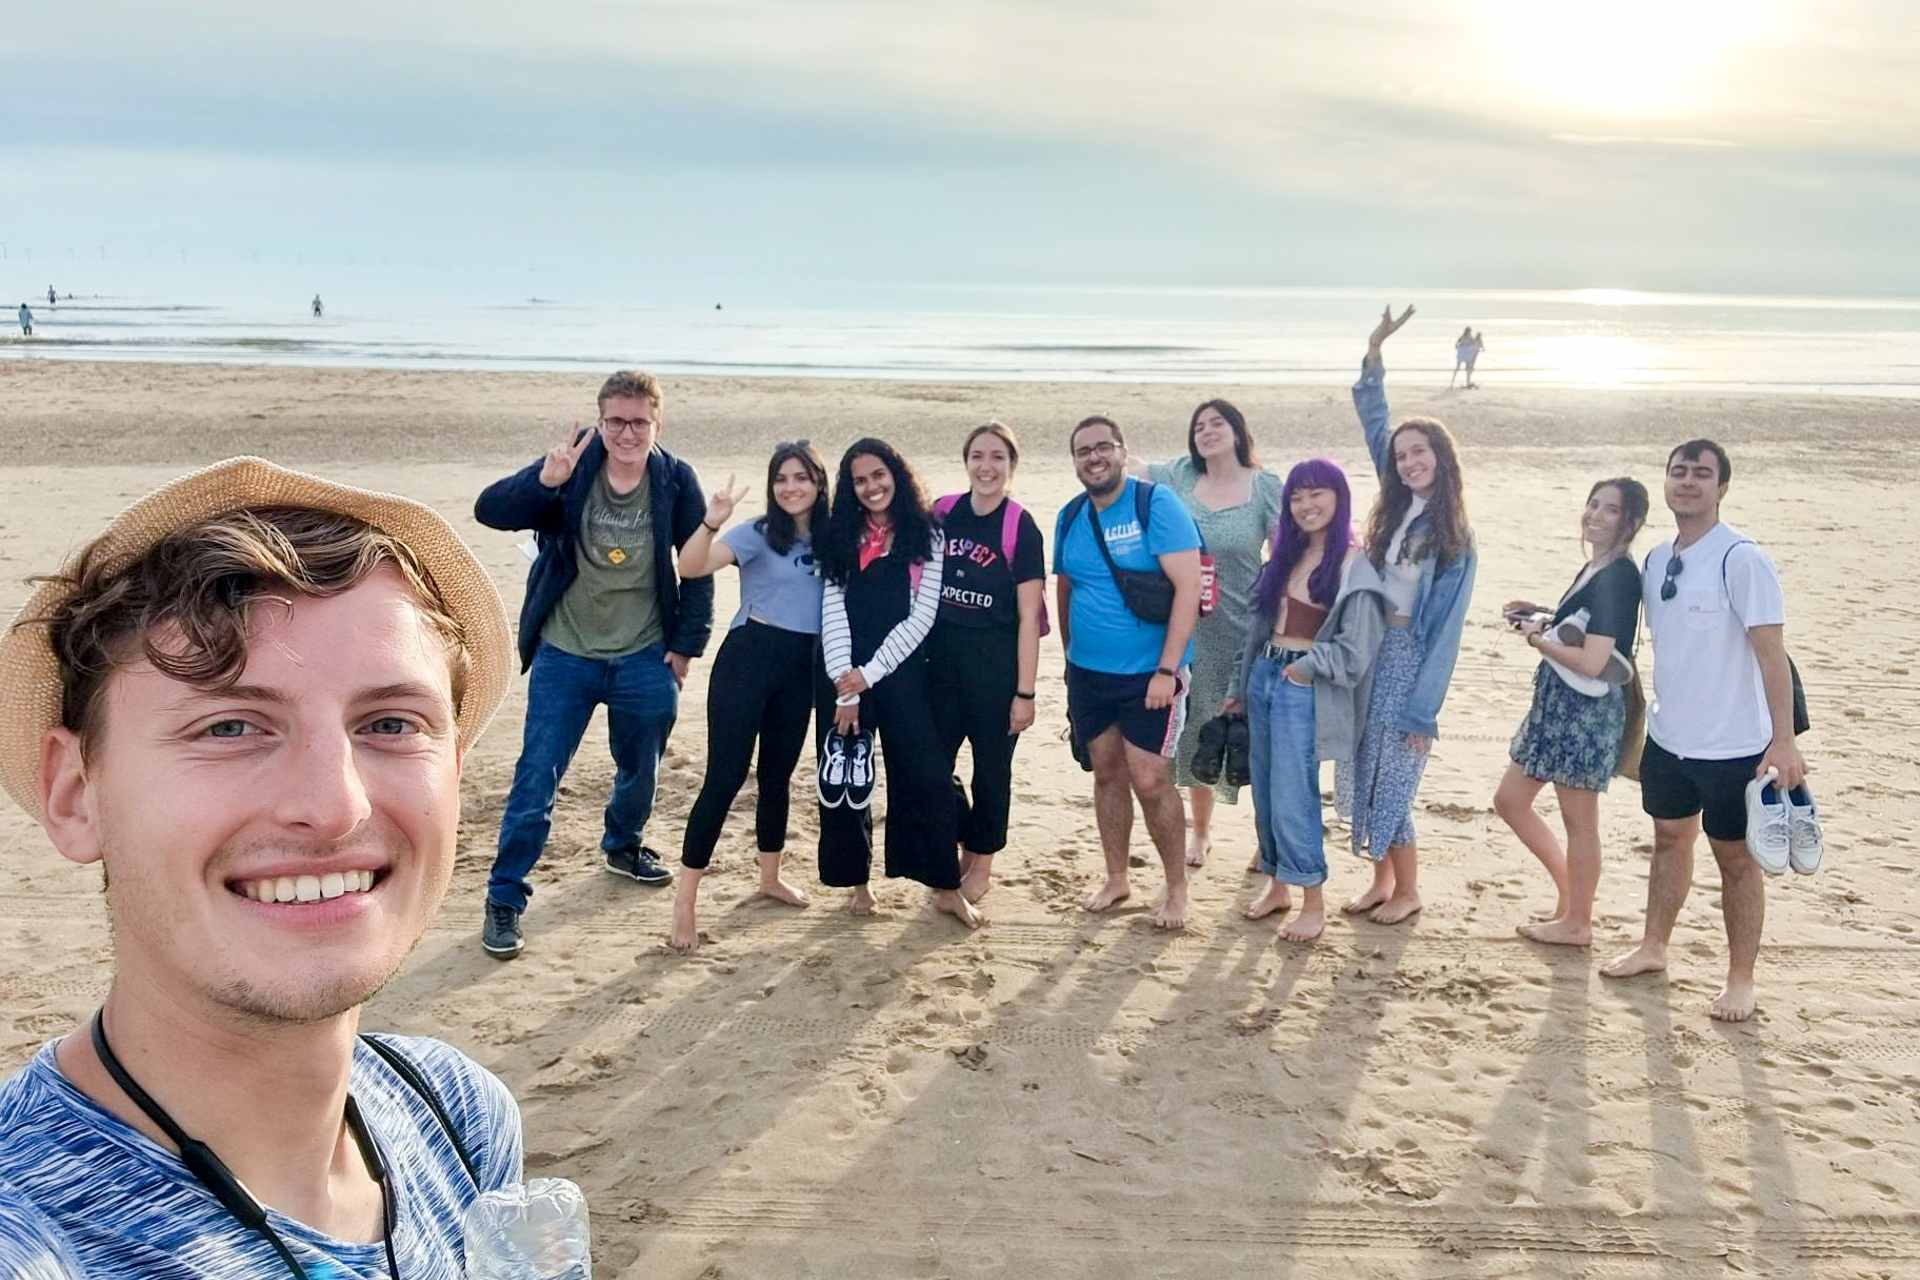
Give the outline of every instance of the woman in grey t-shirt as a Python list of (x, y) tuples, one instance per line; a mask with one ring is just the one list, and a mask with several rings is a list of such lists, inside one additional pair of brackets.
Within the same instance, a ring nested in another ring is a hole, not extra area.
[(675, 950), (688, 954), (699, 946), (696, 916), (698, 890), (732, 803), (745, 780), (758, 742), (757, 839), (760, 895), (801, 908), (809, 905), (806, 896), (779, 874), (789, 811), (790, 779), (804, 745), (813, 698), (823, 592), (811, 548), (813, 531), (824, 527), (828, 509), (828, 478), (822, 460), (806, 441), (777, 444), (768, 464), (765, 516), (719, 534), (746, 489), (729, 484), (711, 496), (704, 520), (678, 555), (681, 578), (704, 577), (731, 563), (741, 572), (741, 602), (711, 672), (708, 697), (708, 761), (702, 788), (687, 821), (670, 941)]

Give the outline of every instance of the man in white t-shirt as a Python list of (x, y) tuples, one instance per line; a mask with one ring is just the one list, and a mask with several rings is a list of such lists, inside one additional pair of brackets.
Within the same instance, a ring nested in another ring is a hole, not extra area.
[(1603, 967), (1604, 976), (1622, 978), (1665, 969), (1670, 935), (1691, 884), (1694, 849), (1703, 826), (1722, 876), (1722, 908), (1729, 944), (1728, 981), (1709, 1009), (1715, 1019), (1737, 1022), (1750, 1018), (1755, 1006), (1754, 970), (1765, 914), (1763, 876), (1746, 845), (1746, 785), (1769, 768), (1777, 769), (1782, 792), (1800, 784), (1806, 768), (1794, 741), (1790, 668), (1784, 642), (1785, 601), (1774, 565), (1757, 544), (1720, 520), (1719, 509), (1730, 482), (1731, 463), (1723, 448), (1709, 440), (1691, 440), (1673, 449), (1667, 463), (1664, 495), (1676, 521), (1676, 537), (1649, 553), (1642, 572), (1643, 603), (1654, 646), (1654, 691), (1640, 776), (1643, 810), (1654, 820), (1655, 836), (1643, 939), (1634, 950)]

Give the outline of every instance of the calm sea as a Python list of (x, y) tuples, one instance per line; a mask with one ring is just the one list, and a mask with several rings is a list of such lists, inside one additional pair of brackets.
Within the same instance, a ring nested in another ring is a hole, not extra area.
[(1384, 299), (1417, 304), (1418, 315), (1390, 348), (1396, 378), (1447, 381), (1455, 336), (1469, 324), (1485, 337), (1477, 378), (1493, 385), (1672, 388), (1920, 396), (1920, 300), (1686, 295), (1603, 290), (1580, 291), (918, 287), (873, 291), (824, 289), (807, 306), (757, 304), (750, 299), (655, 302), (565, 297), (435, 298), (370, 282), (334, 281), (320, 319), (309, 314), (310, 292), (208, 292), (81, 294), (48, 307), (40, 284), (33, 339), (21, 338), (10, 314), (17, 301), (6, 293), (0, 357), (503, 370), (593, 370), (638, 365), (665, 372), (945, 380), (1087, 380), (1333, 384), (1349, 377)]

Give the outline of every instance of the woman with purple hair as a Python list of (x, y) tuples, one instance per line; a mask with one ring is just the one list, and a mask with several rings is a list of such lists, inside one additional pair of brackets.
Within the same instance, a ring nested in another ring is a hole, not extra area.
[(1385, 632), (1385, 588), (1381, 576), (1354, 538), (1351, 496), (1346, 475), (1336, 463), (1320, 457), (1295, 464), (1286, 479), (1270, 557), (1255, 584), (1253, 621), (1228, 705), (1237, 710), (1243, 703), (1249, 716), (1251, 778), (1261, 873), (1267, 880), (1244, 913), (1252, 920), (1291, 909), (1290, 886), (1301, 886), (1305, 898), (1300, 916), (1281, 932), (1289, 940), (1305, 942), (1318, 938), (1325, 926), (1323, 886), (1327, 878), (1319, 786), (1319, 761), (1353, 759), (1371, 691), (1370, 673)]

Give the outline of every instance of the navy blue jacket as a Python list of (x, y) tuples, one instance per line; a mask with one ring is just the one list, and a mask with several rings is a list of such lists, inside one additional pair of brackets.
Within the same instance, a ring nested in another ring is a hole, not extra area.
[[(517, 639), (523, 672), (530, 667), (546, 620), (577, 576), (577, 548), (580, 525), (593, 483), (606, 461), (606, 447), (596, 432), (566, 485), (552, 490), (539, 481), (543, 459), (485, 488), (475, 503), (475, 517), (481, 524), (505, 531), (533, 530), (539, 550), (528, 576)], [(706, 500), (693, 467), (656, 446), (648, 458), (656, 576), (666, 650), (692, 658), (703, 655), (712, 630), (714, 585), (712, 576), (679, 581), (672, 553), (682, 547), (705, 517)]]

